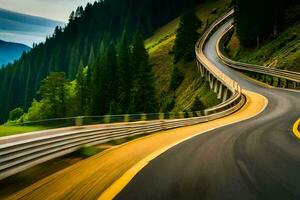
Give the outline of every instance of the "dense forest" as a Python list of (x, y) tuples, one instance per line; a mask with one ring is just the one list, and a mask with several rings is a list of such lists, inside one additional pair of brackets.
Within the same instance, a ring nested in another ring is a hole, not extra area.
[[(45, 113), (44, 116), (51, 117), (56, 117), (80, 115), (101, 115), (109, 113), (126, 113), (158, 111), (153, 93), (151, 67), (148, 62), (148, 56), (143, 44), (143, 38), (150, 36), (156, 29), (182, 13), (185, 9), (201, 2), (201, 0), (142, 0), (105, 0), (89, 4), (85, 8), (80, 7), (70, 15), (69, 22), (65, 27), (57, 27), (51, 37), (47, 38), (44, 43), (35, 44), (31, 51), (22, 55), (21, 59), (0, 70), (0, 122), (6, 121), (10, 111), (18, 107), (13, 113), (22, 114), (22, 109), (26, 111), (30, 108), (32, 113), (41, 113), (41, 111), (51, 110), (51, 113)], [(34, 120), (34, 116), (25, 116), (30, 120)], [(71, 104), (72, 110), (65, 109)], [(145, 98), (151, 103), (145, 104)]]
[(241, 0), (233, 0), (235, 9), (235, 16), (236, 30), (242, 45), (246, 47), (260, 46), (260, 44), (264, 39), (272, 37), (277, 37), (280, 32), (289, 24), (293, 15), (292, 13), (286, 13), (286, 8), (295, 4), (299, 4), (299, 0), (253, 0), (249, 1)]

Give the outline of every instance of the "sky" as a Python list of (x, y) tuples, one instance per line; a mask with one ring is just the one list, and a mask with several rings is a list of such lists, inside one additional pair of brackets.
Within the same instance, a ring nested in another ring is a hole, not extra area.
[(96, 0), (0, 0), (0, 8), (7, 9), (13, 11), (32, 15), (56, 20), (64, 22), (67, 22), (70, 14), (71, 12), (81, 5), (84, 6), (89, 2), (93, 2)]

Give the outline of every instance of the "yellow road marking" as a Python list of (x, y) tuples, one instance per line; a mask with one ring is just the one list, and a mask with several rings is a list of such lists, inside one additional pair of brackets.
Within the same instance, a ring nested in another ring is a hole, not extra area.
[[(47, 177), (16, 193), (4, 199), (21, 199), (25, 200), (36, 199), (49, 199), (53, 200), (68, 199), (96, 199), (113, 185), (120, 185), (106, 198), (110, 199), (123, 189), (135, 175), (152, 160), (160, 154), (186, 139), (217, 128), (245, 120), (255, 116), (259, 113), (263, 111), (267, 104), (267, 99), (256, 93), (244, 91), (247, 98), (246, 104), (238, 111), (232, 115), (212, 121), (191, 126), (158, 132), (105, 151), (102, 153), (89, 158)], [(127, 177), (125, 181), (119, 180), (122, 176)], [(117, 180), (120, 184), (114, 184)]]
[(300, 123), (300, 118), (294, 123), (293, 128), (293, 133), (294, 133), (296, 137), (300, 139), (300, 129), (299, 131)]
[[(242, 110), (247, 109), (249, 109), (249, 105), (252, 104), (256, 103), (255, 107), (258, 108), (260, 107), (261, 109), (256, 110), (254, 116), (253, 114), (243, 119), (232, 122), (228, 122), (227, 124), (220, 125), (210, 129), (195, 134), (191, 136), (176, 142), (172, 144), (162, 148), (154, 152), (140, 161), (126, 172), (118, 179), (107, 189), (102, 193), (98, 200), (109, 200), (115, 198), (129, 183), (148, 163), (156, 158), (168, 150), (177, 145), (181, 143), (197, 136), (204, 133), (223, 127), (231, 124), (247, 120), (248, 119), (256, 116), (263, 112), (268, 104), (268, 100), (264, 97), (254, 93), (248, 91), (244, 91), (244, 93), (247, 99), (246, 105), (242, 108)], [(256, 101), (255, 103), (256, 98), (260, 98), (263, 97), (264, 101)], [(263, 106), (260, 104), (264, 103), (264, 105)], [(230, 116), (237, 115), (235, 114), (234, 114)]]

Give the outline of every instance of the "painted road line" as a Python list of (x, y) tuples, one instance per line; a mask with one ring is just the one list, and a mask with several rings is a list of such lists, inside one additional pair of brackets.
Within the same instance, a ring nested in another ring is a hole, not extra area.
[[(144, 167), (148, 165), (148, 163), (170, 149), (181, 143), (191, 139), (197, 136), (210, 131), (232, 124), (244, 121), (254, 117), (258, 115), (264, 111), (268, 104), (268, 100), (264, 97), (264, 105), (258, 112), (253, 115), (238, 121), (230, 122), (226, 124), (220, 125), (215, 127), (198, 133), (167, 146), (160, 149), (143, 159), (131, 168), (123, 175), (112, 184), (109, 188), (104, 191), (98, 199), (99, 200), (107, 200), (115, 198), (129, 183)], [(248, 91), (245, 91), (245, 95), (247, 99), (247, 102), (245, 106), (246, 106), (252, 103), (253, 104), (258, 96), (254, 96), (258, 94), (256, 94)]]
[(294, 123), (293, 128), (293, 132), (295, 136), (299, 139), (300, 139), (300, 129), (299, 131), (300, 127), (300, 118)]
[[(103, 152), (80, 162), (45, 178), (5, 199), (42, 199), (46, 196), (50, 199), (54, 200), (67, 199), (97, 199), (102, 194), (119, 179), (134, 166), (138, 163), (148, 163), (150, 159), (151, 154), (153, 158), (154, 153), (167, 147), (173, 144), (195, 135), (212, 130), (215, 128), (241, 121), (255, 116), (263, 110), (267, 104), (267, 100), (262, 96), (256, 93), (244, 91), (247, 97), (247, 103), (239, 110), (232, 115), (212, 121), (176, 129), (158, 132), (150, 135)], [(136, 174), (133, 173), (132, 178)]]

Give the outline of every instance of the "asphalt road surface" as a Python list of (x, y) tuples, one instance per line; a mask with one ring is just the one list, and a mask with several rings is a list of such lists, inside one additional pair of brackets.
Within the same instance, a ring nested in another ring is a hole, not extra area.
[(138, 199), (165, 199), (205, 199), (212, 200), (216, 199), (229, 200), (268, 199), (275, 200), (300, 199), (300, 141), (293, 135), (292, 130), (293, 123), (300, 117), (300, 93), (276, 89), (265, 88), (245, 78), (235, 71), (225, 66), (218, 60), (215, 49), (216, 42), (221, 33), (229, 24), (228, 22), (216, 32), (205, 46), (205, 54), (218, 68), (235, 80), (245, 89), (259, 93), (266, 97), (269, 103), (265, 111), (256, 117), (246, 121), (224, 127), (198, 136), (174, 147), (151, 162), (136, 176), (116, 198), (133, 200)]

